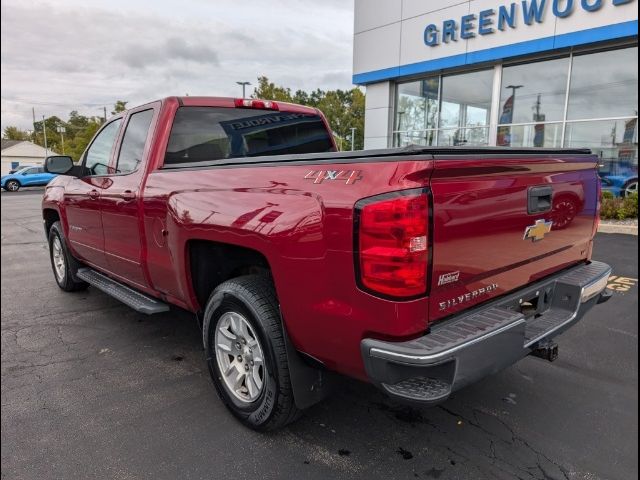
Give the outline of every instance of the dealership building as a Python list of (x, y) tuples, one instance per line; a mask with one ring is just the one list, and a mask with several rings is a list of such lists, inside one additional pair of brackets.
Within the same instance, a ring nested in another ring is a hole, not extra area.
[(354, 62), (353, 83), (366, 86), (365, 149), (412, 145), (437, 146), (590, 147), (601, 156), (602, 170), (608, 175), (637, 178), (638, 60), (638, 5), (636, 0), (355, 0)]

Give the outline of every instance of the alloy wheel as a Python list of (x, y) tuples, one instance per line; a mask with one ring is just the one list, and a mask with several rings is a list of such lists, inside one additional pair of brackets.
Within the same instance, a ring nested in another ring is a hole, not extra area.
[(61, 243), (60, 238), (56, 236), (53, 241), (52, 250), (52, 258), (56, 277), (59, 282), (63, 282), (66, 272), (66, 267), (64, 254)]
[(217, 364), (224, 383), (230, 393), (238, 400), (245, 403), (250, 403), (258, 399), (264, 387), (266, 375), (264, 363), (263, 351), (255, 331), (247, 319), (239, 313), (230, 311), (223, 314), (218, 321), (215, 333), (215, 348)]
[(635, 182), (629, 183), (625, 188), (624, 192), (625, 196), (629, 196), (634, 193), (637, 193), (638, 189), (638, 183), (636, 180)]

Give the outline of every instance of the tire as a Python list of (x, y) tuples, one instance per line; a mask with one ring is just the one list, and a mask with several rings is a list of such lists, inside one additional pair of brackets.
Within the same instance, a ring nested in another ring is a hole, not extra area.
[(20, 189), (21, 185), (17, 180), (10, 180), (5, 183), (5, 190), (11, 192), (16, 192)]
[(69, 292), (84, 290), (89, 286), (86, 282), (74, 279), (79, 263), (68, 250), (63, 231), (60, 222), (56, 221), (51, 227), (48, 234), (50, 258), (55, 280), (59, 287), (63, 290)]
[[(278, 303), (273, 283), (268, 277), (261, 275), (247, 275), (230, 280), (218, 286), (211, 295), (207, 303), (204, 315), (203, 337), (208, 368), (218, 395), (231, 413), (245, 425), (255, 430), (262, 431), (274, 430), (283, 427), (298, 418), (301, 412), (295, 406)], [(245, 375), (244, 381), (238, 381), (244, 369)], [(262, 354), (262, 365), (260, 370), (258, 358)], [(263, 384), (256, 390), (260, 379)], [(236, 390), (231, 384), (239, 385)], [(225, 371), (232, 373), (225, 376)]]
[(622, 197), (626, 197), (632, 194), (633, 193), (637, 193), (638, 191), (638, 179), (632, 179), (625, 183), (625, 185), (624, 185), (621, 193)]

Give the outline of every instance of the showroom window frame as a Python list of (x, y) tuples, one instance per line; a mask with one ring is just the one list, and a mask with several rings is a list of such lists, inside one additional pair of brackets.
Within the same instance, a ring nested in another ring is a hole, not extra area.
[[(443, 79), (449, 76), (494, 69), (490, 119), (489, 125), (482, 127), (462, 127), (457, 130), (488, 128), (488, 146), (497, 146), (499, 127), (510, 127), (544, 125), (561, 125), (560, 147), (565, 147), (567, 139), (567, 131), (569, 124), (589, 122), (610, 121), (638, 120), (638, 115), (607, 117), (568, 119), (568, 113), (574, 62), (575, 57), (617, 50), (632, 48), (638, 48), (638, 41), (630, 41), (612, 42), (598, 47), (588, 46), (575, 47), (566, 50), (550, 53), (543, 53), (538, 55), (497, 63), (492, 66), (484, 65), (479, 65), (474, 68), (460, 68), (445, 72), (440, 72), (395, 82), (394, 87), (392, 117), (393, 121), (390, 141), (390, 145), (394, 147), (399, 146), (395, 140), (402, 134), (405, 138), (412, 134), (417, 134), (431, 132), (435, 132), (434, 146), (439, 145), (440, 131), (453, 129), (449, 128), (440, 128)], [(548, 61), (562, 58), (569, 58), (562, 119), (542, 122), (527, 122), (504, 124), (499, 124), (502, 85), (504, 68), (520, 65)], [(425, 80), (436, 76), (439, 82), (438, 93), (437, 128), (420, 130), (395, 130), (399, 97), (398, 85)]]

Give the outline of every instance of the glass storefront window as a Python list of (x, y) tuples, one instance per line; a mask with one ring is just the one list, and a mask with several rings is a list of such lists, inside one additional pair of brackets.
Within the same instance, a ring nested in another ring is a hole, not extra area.
[(401, 147), (411, 145), (431, 146), (435, 145), (436, 134), (436, 130), (427, 130), (425, 131), (419, 131), (397, 132), (394, 133), (394, 146)]
[(413, 82), (398, 84), (398, 91), (395, 124), (395, 130), (403, 132), (425, 130), (431, 129), (436, 127), (438, 108), (439, 82), (439, 77), (436, 77)]
[(488, 145), (489, 135), (489, 128), (462, 128), (460, 129), (443, 129), (438, 132), (438, 146), (484, 146)]
[(568, 110), (568, 120), (579, 119), (622, 117), (638, 116), (638, 47), (580, 55), (576, 55), (573, 60), (572, 75), (569, 95)]
[(500, 103), (501, 107), (499, 119), (499, 124), (505, 124), (560, 121), (564, 119), (567, 81), (570, 57), (504, 67), (502, 75), (502, 83)]
[(413, 82), (398, 84), (393, 137), (393, 145), (400, 146), (415, 144), (427, 146), (492, 145), (519, 147), (589, 147), (601, 157), (603, 185), (615, 176), (618, 183), (633, 176), (637, 177), (638, 64), (638, 47), (633, 46), (594, 53), (576, 53), (562, 57), (502, 67), (499, 104), (499, 111), (494, 112), (493, 138), (490, 129), (494, 69), (431, 77)]
[(489, 124), (491, 109), (491, 101), (493, 78), (493, 69), (443, 77), (442, 82), (442, 92), (440, 122), (440, 128), (448, 128), (455, 127), (460, 128), (485, 126)]
[(638, 174), (638, 122), (636, 117), (625, 120), (576, 122), (567, 123), (565, 138), (566, 147), (589, 148), (600, 157), (600, 174), (606, 184), (607, 180), (617, 182), (621, 187)]
[(562, 147), (562, 137), (563, 123), (541, 123), (539, 124), (518, 125), (498, 126), (498, 146), (525, 147), (534, 147), (557, 148)]

